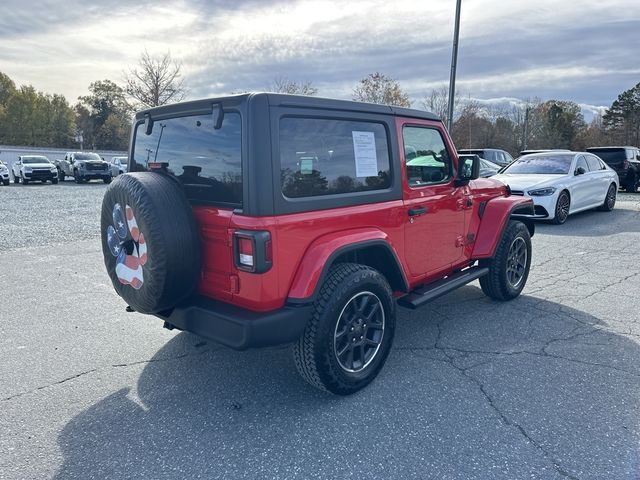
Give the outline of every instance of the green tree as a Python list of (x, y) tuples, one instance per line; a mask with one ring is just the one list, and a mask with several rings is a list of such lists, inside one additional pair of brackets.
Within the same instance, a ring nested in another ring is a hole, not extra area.
[(640, 145), (640, 82), (632, 88), (621, 93), (606, 112), (603, 117), (603, 125), (605, 129), (609, 134), (614, 143), (629, 145)]
[(411, 107), (411, 102), (408, 95), (404, 93), (397, 81), (379, 72), (375, 72), (360, 80), (353, 92), (352, 100), (388, 105), (407, 107)]
[(559, 148), (572, 149), (579, 134), (586, 126), (580, 107), (575, 102), (558, 100), (550, 100), (540, 104), (533, 109), (530, 114), (530, 126), (532, 138), (528, 148)]
[[(91, 83), (89, 87), (90, 95), (79, 97), (79, 103), (75, 108), (77, 116), (77, 127), (83, 134), (85, 145), (89, 145), (94, 148), (119, 149), (128, 143), (130, 118), (132, 109), (126, 100), (124, 90), (109, 79)], [(121, 136), (116, 139), (116, 134)]]

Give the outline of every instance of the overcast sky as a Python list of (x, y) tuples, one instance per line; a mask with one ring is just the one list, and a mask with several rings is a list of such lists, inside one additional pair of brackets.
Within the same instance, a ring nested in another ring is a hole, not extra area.
[[(0, 70), (20, 84), (31, 84), (41, 91), (64, 94), (71, 103), (86, 92), (90, 82), (107, 78), (122, 84), (123, 70), (135, 64), (144, 48), (152, 54), (169, 52), (183, 63), (183, 71), (190, 98), (200, 98), (242, 90), (263, 90), (277, 77), (313, 82), (323, 97), (349, 98), (358, 80), (377, 70), (398, 80), (419, 108), (421, 99), (434, 88), (449, 82), (455, 0), (361, 0), (324, 1), (187, 0), (183, 1), (69, 0), (3, 0), (0, 5)], [(457, 90), (474, 98), (508, 102), (513, 98), (539, 97), (572, 100), (587, 108), (610, 105), (618, 94), (640, 82), (640, 0), (463, 0), (458, 65)]]

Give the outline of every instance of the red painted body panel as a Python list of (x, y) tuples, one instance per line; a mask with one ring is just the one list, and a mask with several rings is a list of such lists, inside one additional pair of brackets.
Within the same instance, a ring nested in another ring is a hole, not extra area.
[[(506, 197), (506, 188), (502, 183), (489, 179), (477, 179), (467, 186), (455, 187), (453, 179), (445, 184), (412, 188), (408, 186), (403, 149), (402, 126), (407, 124), (434, 127), (442, 133), (457, 171), (458, 160), (455, 148), (441, 122), (398, 118), (396, 122), (400, 146), (403, 199), (364, 205), (266, 217), (250, 217), (225, 209), (197, 206), (193, 210), (201, 233), (203, 262), (201, 280), (198, 288), (199, 294), (257, 312), (267, 312), (283, 307), (288, 298), (303, 299), (311, 297), (332, 254), (345, 246), (372, 240), (386, 241), (396, 255), (411, 289), (421, 284), (438, 279), (468, 265), (474, 260), (492, 255), (512, 207), (516, 204), (530, 201), (521, 197)], [(271, 236), (273, 268), (260, 274), (237, 270), (233, 259), (233, 232), (238, 229), (268, 231)], [(409, 219), (408, 208), (426, 206), (429, 213)], [(478, 214), (481, 202), (488, 202), (482, 220)]]
[(474, 247), (472, 253), (472, 259), (478, 259), (492, 257), (511, 212), (516, 205), (524, 205), (528, 204), (532, 205), (532, 201), (530, 198), (517, 196), (511, 196), (507, 197), (499, 197), (489, 200), (486, 206), (478, 231)]

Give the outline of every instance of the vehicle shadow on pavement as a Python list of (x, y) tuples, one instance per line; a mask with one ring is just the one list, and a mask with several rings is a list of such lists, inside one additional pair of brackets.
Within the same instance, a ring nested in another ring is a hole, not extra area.
[(639, 346), (632, 340), (608, 330), (606, 323), (581, 311), (526, 295), (508, 303), (491, 302), (474, 286), (468, 286), (418, 311), (399, 310), (395, 347), (381, 375), (368, 388), (350, 397), (329, 396), (306, 385), (296, 374), (288, 347), (238, 352), (207, 343), (188, 333), (179, 333), (146, 364), (135, 388), (118, 390), (73, 418), (58, 436), (64, 462), (56, 478), (345, 478), (356, 473), (358, 478), (631, 478), (638, 474)]
[(541, 221), (536, 222), (536, 228), (541, 233), (549, 235), (566, 236), (567, 234), (584, 237), (607, 236), (618, 233), (636, 233), (640, 232), (640, 211), (620, 207), (616, 206), (611, 212), (603, 212), (590, 210), (570, 215), (564, 225), (554, 225), (549, 222)]

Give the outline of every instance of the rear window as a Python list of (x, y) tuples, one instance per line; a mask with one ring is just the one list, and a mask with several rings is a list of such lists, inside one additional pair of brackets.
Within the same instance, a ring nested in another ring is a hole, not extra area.
[(285, 117), (280, 120), (280, 130), (279, 137), (282, 193), (288, 198), (319, 196), (385, 189), (391, 186), (389, 154), (386, 129), (383, 125), (378, 123), (331, 119)]
[(182, 184), (189, 200), (194, 203), (206, 203), (242, 206), (241, 131), (241, 114), (226, 111), (221, 129), (214, 129), (212, 114), (156, 120), (151, 135), (145, 135), (145, 124), (137, 125), (133, 150), (132, 171), (145, 171), (149, 162), (166, 163), (168, 172), (176, 177)]
[(622, 164), (626, 157), (625, 149), (587, 149), (587, 151), (596, 155), (602, 159), (606, 163), (610, 165), (617, 164)]

